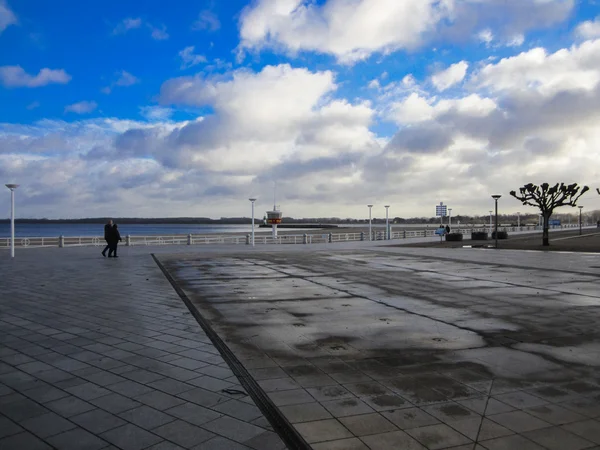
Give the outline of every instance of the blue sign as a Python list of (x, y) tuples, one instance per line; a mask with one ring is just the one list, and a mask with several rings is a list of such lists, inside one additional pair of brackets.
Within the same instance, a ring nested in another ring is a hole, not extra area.
[(549, 220), (549, 225), (552, 226), (559, 226), (561, 225), (561, 221), (557, 219), (553, 219)]

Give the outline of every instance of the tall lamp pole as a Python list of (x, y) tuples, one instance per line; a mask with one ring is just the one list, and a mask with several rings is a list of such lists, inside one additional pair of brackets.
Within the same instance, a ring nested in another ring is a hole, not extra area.
[(250, 198), (249, 201), (251, 202), (252, 206), (252, 232), (251, 230), (252, 238), (252, 245), (254, 248), (255, 242), (255, 234), (254, 211), (254, 207), (256, 199), (257, 198)]
[(386, 239), (388, 240), (390, 239), (390, 235), (389, 218), (389, 213), (388, 215), (390, 205), (385, 205), (386, 213)]
[(372, 238), (372, 209), (373, 205), (372, 204), (368, 204), (370, 205), (367, 205), (369, 209), (369, 239), (371, 242)]
[(14, 250), (15, 234), (14, 215), (15, 217), (15, 205), (14, 190), (20, 186), (17, 184), (7, 184), (5, 185), (11, 192), (11, 258), (14, 258), (15, 254)]
[(489, 226), (490, 234), (491, 236), (492, 230), (492, 215), (493, 211), (491, 209), (489, 212), (490, 222)]
[(579, 219), (579, 235), (582, 235), (582, 212), (583, 206), (578, 206), (579, 210), (580, 210)]
[(451, 227), (452, 210), (452, 209), (453, 208), (448, 208), (449, 214), (449, 224), (447, 224)]
[(501, 198), (501, 195), (492, 195), (492, 197), (495, 201), (495, 244), (496, 250), (498, 247), (498, 199)]

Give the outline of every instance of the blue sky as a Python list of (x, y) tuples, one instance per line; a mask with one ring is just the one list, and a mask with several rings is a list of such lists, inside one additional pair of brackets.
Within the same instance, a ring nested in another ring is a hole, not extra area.
[[(432, 206), (443, 201), (464, 214), (483, 214), (489, 207), (491, 191), (505, 193), (527, 182), (577, 182), (600, 186), (597, 161), (600, 138), (596, 124), (600, 117), (600, 7), (595, 0), (529, 0), (515, 3), (501, 0), (331, 0), (181, 1), (169, 8), (164, 1), (68, 1), (0, 0), (0, 178), (20, 183), (20, 211), (24, 217), (68, 217), (112, 215), (167, 216), (193, 215), (214, 217), (244, 215), (248, 196), (257, 196), (268, 205), (273, 182), (279, 185), (280, 203), (287, 216), (363, 217), (366, 203), (390, 203), (399, 216), (432, 215)], [(599, 197), (588, 194), (589, 209), (600, 208)], [(523, 210), (515, 200), (506, 200), (507, 210)], [(0, 217), (8, 206), (5, 196), (0, 197)]]

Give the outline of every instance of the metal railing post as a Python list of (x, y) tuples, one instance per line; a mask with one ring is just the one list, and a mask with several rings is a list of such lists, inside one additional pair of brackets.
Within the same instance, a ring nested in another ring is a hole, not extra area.
[(192, 245), (192, 234), (188, 234), (187, 239), (187, 245)]
[(127, 246), (131, 246), (131, 237), (130, 235), (126, 235), (126, 241), (125, 245)]
[(59, 248), (64, 248), (65, 243), (64, 238), (64, 236), (62, 235), (60, 236), (59, 237)]
[(306, 233), (304, 234), (303, 235), (303, 244), (307, 244), (308, 242), (308, 237)]
[(328, 242), (331, 243), (332, 243), (332, 235), (333, 237), (332, 233), (329, 233), (328, 236)]
[(360, 240), (362, 241), (366, 240), (364, 239), (365, 235), (364, 237), (365, 233), (363, 232), (361, 232), (360, 235)]

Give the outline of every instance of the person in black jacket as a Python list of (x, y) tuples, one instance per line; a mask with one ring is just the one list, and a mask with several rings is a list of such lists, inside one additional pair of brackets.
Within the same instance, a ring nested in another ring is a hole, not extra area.
[(117, 224), (114, 224), (110, 233), (109, 239), (109, 243), (110, 247), (108, 257), (118, 257), (117, 252), (118, 242), (122, 240), (119, 232)]
[(109, 220), (107, 224), (105, 224), (104, 229), (104, 238), (107, 244), (102, 253), (103, 256), (106, 257), (106, 251), (110, 249), (110, 245), (109, 241), (113, 226), (113, 221)]

